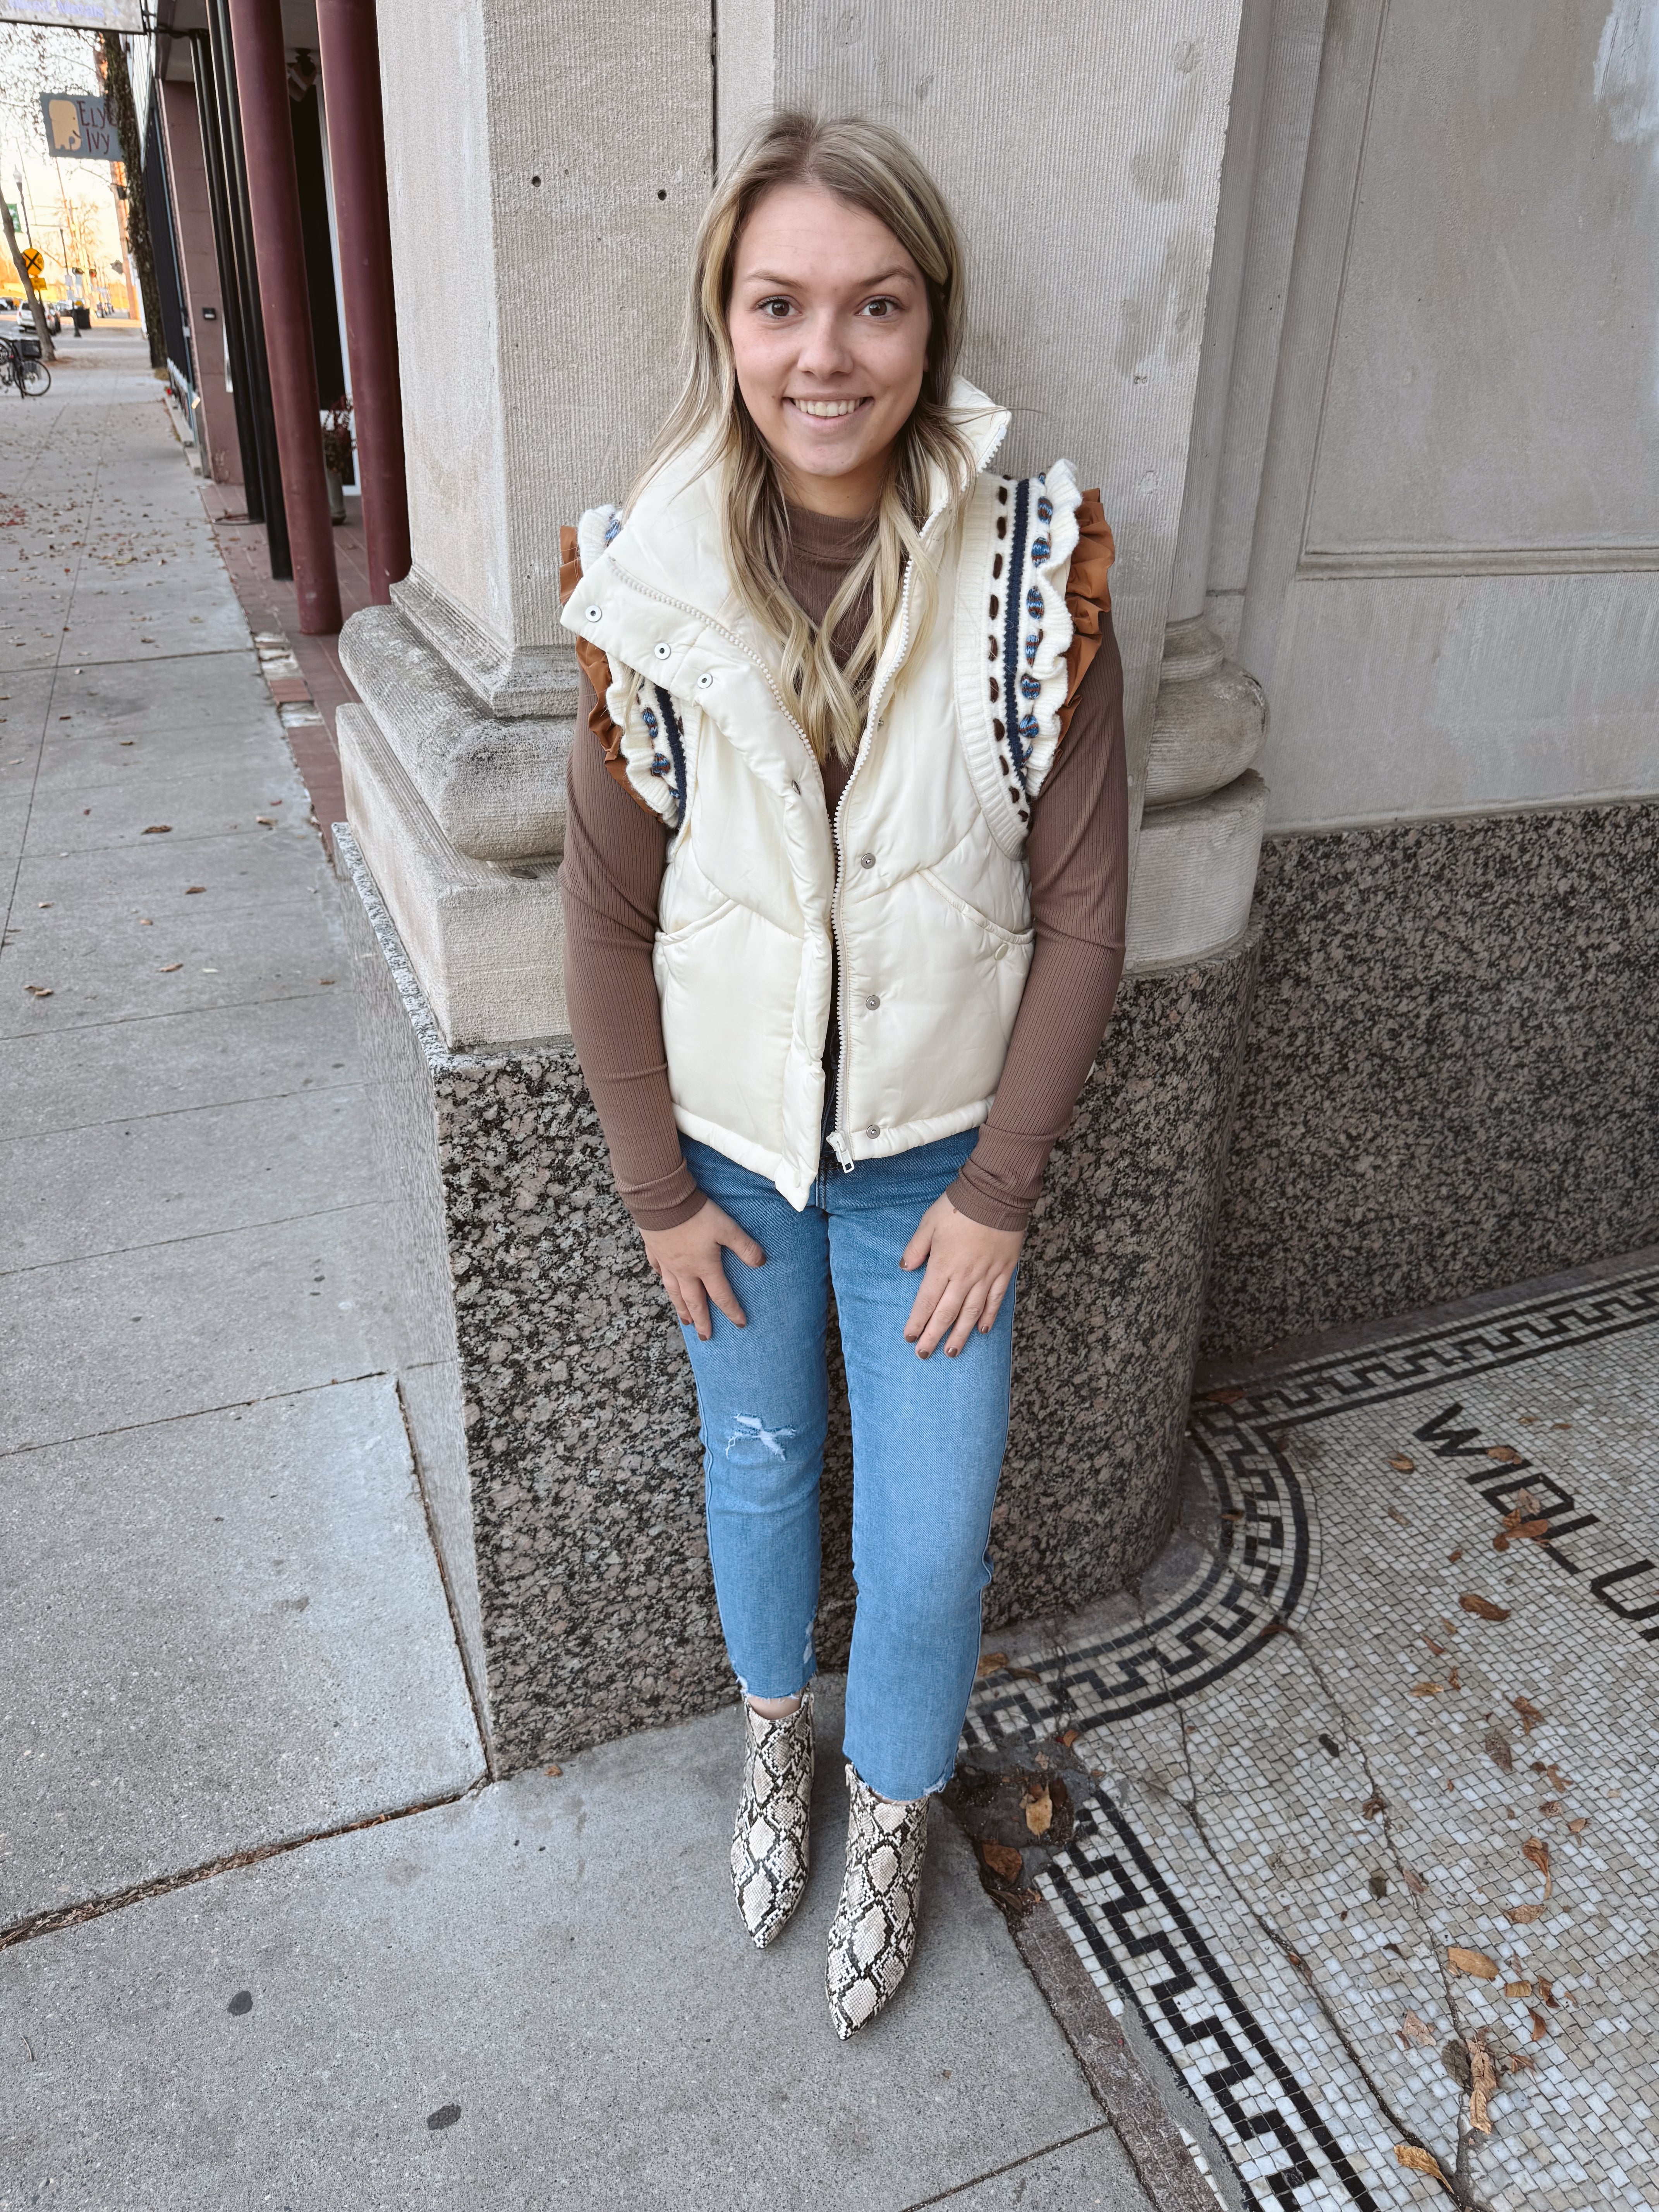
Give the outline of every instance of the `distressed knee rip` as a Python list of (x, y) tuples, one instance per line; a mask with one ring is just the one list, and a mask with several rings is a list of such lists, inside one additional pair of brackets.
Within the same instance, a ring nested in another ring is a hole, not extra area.
[(799, 1433), (793, 1427), (769, 1428), (758, 1415), (735, 1414), (726, 1440), (725, 1455), (729, 1461), (752, 1466), (773, 1462), (786, 1463), (788, 1457), (786, 1447)]

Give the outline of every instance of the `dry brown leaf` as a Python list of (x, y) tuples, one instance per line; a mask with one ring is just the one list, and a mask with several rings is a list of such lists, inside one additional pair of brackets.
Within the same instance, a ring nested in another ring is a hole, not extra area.
[(52, 987), (46, 987), (34, 984), (25, 984), (26, 994), (38, 1000), (44, 999), (54, 994)]
[(1504, 1993), (1506, 1997), (1513, 1999), (1529, 1998), (1534, 1993), (1534, 1984), (1528, 1979), (1506, 1981)]
[(1449, 2191), (1451, 2186), (1438, 2162), (1430, 2152), (1417, 2146), (1401, 2143), (1395, 2145), (1395, 2157), (1401, 2166), (1413, 2171), (1430, 2175)]
[(1443, 1686), (1439, 1682), (1431, 1680), (1413, 1685), (1408, 1693), (1415, 1697), (1428, 1697), (1440, 1693)]
[(1560, 1801), (1554, 1799), (1548, 1799), (1540, 1803), (1539, 1811), (1541, 1816), (1547, 1818), (1559, 1818), (1565, 1809)]
[(1523, 1727), (1523, 1735), (1529, 1736), (1534, 1727), (1540, 1724), (1547, 1717), (1545, 1712), (1523, 1695), (1511, 1699), (1511, 1706), (1521, 1717)]
[(1083, 1732), (1082, 1729), (1072, 1728), (1060, 1733), (1056, 1740), (1061, 1746), (1069, 1748), (1078, 1741)]
[(1523, 1905), (1504, 1908), (1506, 1916), (1515, 1925), (1528, 1925), (1535, 1922), (1542, 1917), (1544, 1909), (1541, 1904), (1528, 1904)]
[(1498, 1444), (1487, 1449), (1486, 1455), (1490, 1459), (1506, 1464), (1518, 1463), (1523, 1456), (1514, 1446), (1507, 1444)]
[(1391, 1504), (1386, 1510), (1389, 1517), (1401, 1526), (1409, 1529), (1413, 1524)]
[(1528, 1516), (1538, 1516), (1544, 1512), (1542, 1503), (1529, 1488), (1523, 1487), (1516, 1493), (1516, 1509)]
[(196, 895), (204, 893), (206, 887), (199, 884), (192, 884), (185, 888), (185, 895)]
[(1459, 1602), (1462, 1609), (1485, 1620), (1501, 1621), (1510, 1618), (1510, 1611), (1478, 1594), (1466, 1591), (1460, 1595)]
[(1535, 2060), (1530, 2054), (1510, 2053), (1507, 2064), (1510, 2072), (1517, 2072), (1534, 2069)]
[(1483, 1748), (1504, 1773), (1512, 1773), (1514, 1766), (1513, 1749), (1510, 1741), (1500, 1729), (1494, 1725), (1488, 1729), (1483, 1741)]
[(562, 1767), (556, 1764), (548, 1765), (544, 1770), (544, 1773), (549, 1777), (556, 1778), (560, 1777), (562, 1771)]
[(1408, 2041), (1426, 2047), (1434, 2047), (1434, 2033), (1413, 2010), (1408, 2009), (1402, 2024), (1402, 2032)]
[(172, 825), (165, 824), (148, 825), (141, 834), (149, 835), (171, 834)]
[(1472, 2129), (1489, 2135), (1492, 2132), (1487, 2101), (1498, 2088), (1496, 2070), (1491, 2055), (1486, 2047), (1483, 2031), (1469, 2039), (1468, 2045), (1471, 2064), (1470, 2125)]
[(1480, 1980), (1492, 1980), (1497, 1978), (1498, 1971), (1496, 1962), (1484, 1953), (1460, 1946), (1449, 1946), (1447, 1952), (1448, 1961), (1457, 1971)]
[(1552, 1982), (1543, 1976), (1538, 1976), (1537, 1979), (1539, 1990), (1547, 2006), (1553, 2009), (1557, 2008), (1557, 2001), (1554, 1995)]
[(1235, 1387), (1216, 1389), (1205, 1394), (1204, 1402), (1215, 1405), (1226, 1406), (1238, 1402), (1245, 1395), (1243, 1389)]
[(1589, 1824), (1587, 1817), (1580, 1816), (1569, 1820), (1567, 1824), (1569, 1832), (1575, 1836), (1583, 1834)]
[(1024, 1817), (1027, 1826), (1033, 1837), (1039, 1838), (1046, 1834), (1053, 1821), (1053, 1808), (1051, 1792), (1045, 1786), (1042, 1790), (1029, 1797), (1024, 1807)]
[(1402, 1868), (1402, 1877), (1409, 1892), (1415, 1896), (1425, 1895), (1429, 1886), (1425, 1879), (1416, 1871), (1409, 1868)]
[(1462, 1686), (1458, 1668), (1455, 1666), (1449, 1670), (1448, 1686), (1454, 1691), (1460, 1691)]
[(1564, 1796), (1574, 1786), (1571, 1779), (1564, 1776), (1554, 1764), (1546, 1765), (1540, 1762), (1534, 1762), (1534, 1771), (1547, 1777), (1556, 1791)]
[(1543, 2039), (1547, 2033), (1547, 2023), (1543, 2015), (1534, 2007), (1528, 2007), (1532, 2024), (1531, 2040), (1534, 2042)]
[(1436, 1657), (1446, 1656), (1446, 1647), (1437, 1643), (1424, 1632), (1421, 1635), (1421, 1639)]
[(1361, 1806), (1360, 1810), (1364, 1817), (1370, 1819), (1385, 1810), (1385, 1801), (1380, 1793), (1374, 1793)]
[(1009, 1883), (1018, 1883), (1023, 1872), (1023, 1862), (1020, 1851), (1011, 1846), (989, 1842), (981, 1844), (979, 1847), (983, 1862), (1000, 1879)]
[(1415, 1471), (1415, 1462), (1405, 1455), (1397, 1455), (1391, 1457), (1389, 1463), (1395, 1471), (1403, 1474), (1409, 1474)]
[(1463, 1556), (1463, 1547), (1460, 1546), (1452, 1551), (1448, 1556), (1448, 1564), (1454, 1564), (1459, 1561)]
[(993, 1674), (1000, 1671), (1007, 1666), (1007, 1655), (1002, 1651), (981, 1655), (976, 1669), (976, 1680), (982, 1680)]
[(184, 964), (180, 962), (177, 962), (162, 966), (159, 971), (165, 974), (177, 972)]

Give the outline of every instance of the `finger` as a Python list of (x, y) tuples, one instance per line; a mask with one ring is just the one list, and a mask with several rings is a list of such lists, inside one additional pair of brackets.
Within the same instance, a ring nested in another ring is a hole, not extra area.
[(708, 1341), (712, 1335), (712, 1328), (702, 1285), (696, 1277), (686, 1278), (682, 1292), (686, 1305), (685, 1323), (693, 1328), (700, 1340)]
[(903, 1330), (904, 1340), (914, 1344), (921, 1338), (950, 1278), (942, 1268), (930, 1265), (919, 1287)]
[(901, 1255), (900, 1265), (903, 1270), (911, 1271), (923, 1265), (928, 1258), (932, 1249), (933, 1231), (928, 1214), (924, 1215)]
[(764, 1265), (765, 1255), (760, 1245), (735, 1223), (731, 1223), (727, 1227), (716, 1231), (719, 1243), (733, 1252), (745, 1266), (753, 1268)]
[(983, 1285), (975, 1285), (964, 1297), (957, 1322), (951, 1331), (945, 1347), (947, 1357), (956, 1358), (969, 1342), (987, 1299)]
[(918, 1355), (924, 1358), (930, 1357), (957, 1318), (964, 1298), (970, 1285), (951, 1277), (943, 1285), (927, 1325), (917, 1344)]
[(746, 1316), (733, 1291), (717, 1254), (713, 1265), (703, 1275), (700, 1287), (705, 1289), (716, 1307), (739, 1328), (746, 1327)]
[(989, 1333), (994, 1325), (1007, 1290), (1012, 1279), (1012, 1274), (1011, 1271), (1000, 1274), (994, 1279), (978, 1324), (981, 1333)]
[(678, 1279), (659, 1270), (659, 1277), (678, 1318), (684, 1327), (690, 1324), (691, 1316)]

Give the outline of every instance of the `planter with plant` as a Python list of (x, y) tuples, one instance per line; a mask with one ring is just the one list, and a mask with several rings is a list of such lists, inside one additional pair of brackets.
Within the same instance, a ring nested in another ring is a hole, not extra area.
[(355, 442), (351, 426), (352, 402), (343, 395), (322, 419), (323, 451), (331, 520), (337, 526), (347, 520), (343, 492), (344, 481), (354, 473)]

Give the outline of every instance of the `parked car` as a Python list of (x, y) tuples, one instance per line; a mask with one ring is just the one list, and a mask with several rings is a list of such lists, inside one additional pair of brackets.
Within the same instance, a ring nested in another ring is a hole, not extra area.
[[(26, 301), (18, 308), (16, 315), (16, 327), (20, 335), (29, 336), (36, 335), (33, 314)], [(62, 324), (58, 310), (42, 302), (48, 331), (55, 336), (61, 331)]]

